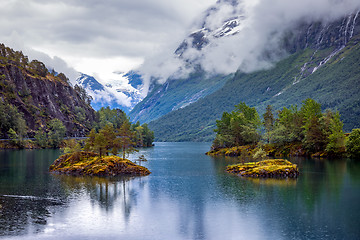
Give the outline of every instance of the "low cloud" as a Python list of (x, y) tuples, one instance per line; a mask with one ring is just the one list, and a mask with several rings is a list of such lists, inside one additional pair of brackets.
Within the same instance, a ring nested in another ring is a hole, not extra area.
[[(46, 0), (4, 0), (1, 5), (0, 12), (0, 41), (17, 50), (22, 50), (28, 54), (30, 58), (37, 58), (49, 65), (53, 65), (57, 71), (64, 71), (73, 80), (74, 71), (65, 69), (65, 64), (58, 59), (61, 58), (71, 67), (88, 74), (96, 73), (100, 76), (106, 76), (116, 71), (126, 71), (139, 65), (145, 58), (155, 55), (162, 49), (175, 46), (171, 45), (182, 37), (189, 25), (197, 15), (217, 0), (141, 0), (137, 1), (129, 0), (112, 1), (92, 0), (60, 0), (56, 1)], [(100, 62), (111, 60), (117, 61), (117, 65), (110, 70), (100, 63), (96, 66), (84, 67), (90, 58), (90, 64), (95, 61)], [(105, 82), (109, 79), (98, 79)]]
[(53, 69), (59, 73), (64, 73), (69, 79), (73, 84), (80, 73), (72, 67), (71, 67), (61, 58), (57, 56), (52, 57), (47, 54), (43, 52), (39, 51), (27, 46), (23, 41), (19, 34), (14, 31), (11, 35), (3, 38), (3, 42), (8, 46), (12, 48), (17, 51), (23, 51), (24, 55), (28, 56), (30, 61), (33, 60), (38, 60), (44, 63), (48, 69)]
[[(330, 21), (360, 8), (360, 0), (304, 0), (300, 1), (278, 0), (174, 0), (130, 0), (112, 1), (90, 0), (61, 0), (57, 1), (43, 0), (4, 0), (0, 9), (0, 41), (17, 50), (21, 50), (32, 59), (37, 59), (59, 72), (63, 72), (74, 82), (78, 71), (97, 76), (102, 83), (109, 81), (113, 72), (130, 70), (144, 62), (139, 68), (145, 78), (144, 94), (146, 94), (152, 78), (163, 84), (169, 77), (177, 78), (184, 77), (191, 72), (194, 65), (199, 64), (210, 73), (232, 73), (238, 69), (247, 72), (269, 67), (284, 54), (278, 46), (283, 32), (296, 24), (299, 20), (308, 21)], [(236, 35), (220, 38), (210, 38), (211, 42), (201, 51), (190, 49), (183, 54), (183, 58), (178, 58), (174, 52), (186, 36), (199, 29), (206, 28), (213, 31), (222, 26), (224, 21), (241, 15), (241, 28)], [(264, 52), (270, 53), (266, 59), (262, 56)], [(127, 99), (119, 99), (126, 103)]]
[[(196, 21), (196, 28), (191, 30), (206, 28), (213, 31), (221, 27), (226, 20), (240, 16), (240, 29), (238, 34), (220, 38), (208, 37), (211, 42), (200, 51), (193, 48), (188, 49), (180, 59), (173, 52), (165, 52), (162, 57), (145, 61), (143, 65), (140, 69), (146, 76), (150, 75), (162, 80), (158, 82), (164, 82), (167, 78), (172, 77), (176, 72), (179, 77), (182, 70), (186, 70), (182, 76), (185, 78), (189, 71), (189, 61), (194, 65), (200, 64), (204, 70), (210, 73), (218, 73), (227, 74), (235, 72), (239, 69), (244, 72), (250, 72), (271, 67), (273, 63), (285, 56), (286, 52), (280, 48), (280, 43), (284, 32), (292, 28), (301, 21), (309, 23), (315, 21), (329, 22), (355, 12), (360, 9), (360, 2), (357, 0), (304, 0), (300, 1), (278, 0), (251, 0), (239, 1), (234, 5), (234, 1), (224, 0), (219, 0), (216, 5), (208, 10), (200, 19)], [(161, 66), (166, 66), (172, 63), (171, 67), (158, 67)], [(265, 58), (264, 56), (265, 51), (267, 53)]]

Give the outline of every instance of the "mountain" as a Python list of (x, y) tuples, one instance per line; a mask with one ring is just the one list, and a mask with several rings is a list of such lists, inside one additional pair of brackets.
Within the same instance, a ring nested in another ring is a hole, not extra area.
[(248, 73), (238, 71), (225, 83), (223, 87), (211, 94), (184, 108), (173, 111), (151, 122), (148, 126), (154, 131), (158, 141), (211, 141), (214, 136), (215, 120), (221, 118), (222, 112), (233, 110), (234, 105), (244, 100), (248, 105), (255, 107), (262, 114), (268, 104), (273, 105), (275, 109), (294, 104), (300, 105), (302, 101), (309, 97), (314, 99), (321, 103), (324, 109), (329, 108), (340, 111), (346, 132), (360, 126), (359, 118), (360, 114), (360, 22), (359, 11), (332, 22), (299, 22), (297, 26), (285, 33), (281, 43), (282, 48), (287, 52), (287, 56), (275, 64), (272, 68)]
[(206, 77), (206, 73), (202, 71), (192, 73), (188, 78), (180, 79), (170, 79), (164, 84), (155, 84), (153, 87), (151, 92), (147, 95), (145, 99), (136, 105), (129, 115), (129, 116), (133, 122), (139, 121), (145, 123), (158, 118), (172, 111), (183, 108), (216, 91), (221, 88), (230, 77), (230, 76), (217, 75), (210, 78)]
[(12, 121), (16, 121), (19, 119), (9, 119), (13, 116), (10, 112), (18, 112), (24, 118), (28, 135), (30, 137), (34, 136), (36, 130), (40, 128), (45, 129), (50, 120), (57, 118), (64, 124), (67, 130), (67, 136), (83, 136), (90, 130), (95, 119), (95, 113), (89, 104), (88, 96), (78, 87), (73, 88), (67, 78), (63, 73), (57, 74), (50, 73), (43, 63), (36, 60), (29, 62), (28, 57), (24, 56), (21, 51), (16, 51), (0, 43), (0, 104), (2, 108), (12, 110), (9, 112), (1, 112), (1, 129), (7, 131), (8, 126), (4, 123), (8, 124)]
[[(183, 108), (220, 89), (233, 74), (216, 74), (205, 71), (198, 62), (202, 57), (202, 53), (212, 47), (219, 40), (230, 37), (237, 34), (243, 27), (242, 21), (246, 18), (242, 12), (241, 2), (235, 1), (224, 0), (218, 2), (206, 11), (199, 24), (195, 25), (200, 28), (193, 31), (182, 42), (174, 52), (174, 57), (179, 59), (185, 64), (181, 68), (192, 73), (186, 74), (182, 77), (171, 77), (163, 84), (153, 83), (148, 95), (138, 104), (137, 104), (129, 114), (130, 120), (148, 123), (172, 111)], [(228, 15), (215, 26), (212, 19), (214, 15), (219, 14), (222, 10), (224, 3), (232, 5), (234, 8), (230, 15)]]
[(104, 85), (102, 84), (93, 77), (86, 74), (80, 73), (80, 76), (76, 80), (76, 84), (83, 87), (86, 91), (93, 99), (91, 105), (95, 110), (99, 110), (102, 107), (118, 108), (122, 110), (127, 113), (138, 103), (143, 99), (141, 94), (142, 82), (142, 77), (137, 72), (131, 71), (125, 74), (119, 73), (125, 81), (114, 80), (109, 81)]

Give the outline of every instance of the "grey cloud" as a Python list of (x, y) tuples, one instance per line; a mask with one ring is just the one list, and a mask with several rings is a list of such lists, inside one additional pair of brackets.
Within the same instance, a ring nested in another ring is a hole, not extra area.
[(30, 49), (29, 50), (25, 50), (27, 55), (31, 56), (31, 59), (36, 59), (41, 61), (45, 63), (48, 69), (55, 69), (55, 71), (65, 73), (66, 75), (72, 83), (74, 83), (79, 74), (76, 70), (71, 67), (69, 67), (67, 63), (64, 60), (57, 56), (51, 57), (44, 53)]
[[(142, 57), (153, 54), (153, 49), (169, 41), (174, 35), (181, 34), (184, 28), (198, 11), (190, 6), (194, 1), (186, 1), (144, 0), (140, 1), (124, 0), (117, 1), (113, 0), (102, 1), (98, 0), (89, 0), (85, 1), (71, 0), (52, 1), (38, 0), (16, 0), (4, 5), (0, 11), (0, 26), (2, 30), (2, 35), (9, 35), (14, 31), (18, 32), (26, 40), (28, 45), (34, 46), (43, 44), (55, 46), (59, 45), (64, 48), (64, 53), (89, 56), (104, 57), (122, 55), (134, 57)], [(205, 0), (198, 0), (204, 5)]]
[[(216, 8), (209, 9), (207, 13), (195, 22), (198, 30), (204, 27), (213, 30), (222, 26), (223, 22), (233, 16), (242, 16), (244, 17), (241, 23), (244, 26), (238, 34), (232, 36), (220, 38), (210, 38), (210, 44), (200, 51), (192, 49), (185, 52), (183, 56), (185, 61), (178, 63), (178, 69), (187, 69), (184, 75), (188, 74), (188, 70), (185, 66), (189, 60), (196, 64), (201, 64), (204, 69), (211, 73), (221, 73), (226, 74), (234, 72), (240, 69), (241, 71), (248, 72), (271, 67), (273, 63), (285, 56), (286, 54), (279, 46), (284, 32), (290, 29), (301, 20), (309, 22), (314, 21), (331, 21), (360, 9), (360, 1), (356, 0), (303, 0), (299, 1), (279, 0), (260, 0), (256, 1), (250, 0), (238, 1), (241, 3), (237, 5), (232, 1), (221, 0), (217, 2)], [(140, 70), (152, 69), (162, 64), (155, 61), (146, 61)], [(167, 69), (157, 68), (159, 72), (156, 76), (161, 77), (163, 82), (168, 77), (173, 76)], [(171, 59), (177, 56), (168, 52), (164, 54)], [(265, 59), (264, 52), (269, 53)], [(163, 61), (165, 57), (159, 60)]]
[[(76, 71), (59, 58), (73, 61), (87, 59), (110, 59), (120, 57), (128, 57), (130, 61), (135, 58), (149, 58), (159, 53), (161, 48), (174, 48), (183, 35), (185, 30), (195, 16), (216, 0), (141, 0), (137, 1), (129, 0), (61, 0), (57, 1), (45, 0), (4, 0), (0, 9), (0, 41), (17, 50), (23, 50), (30, 58), (42, 60), (49, 66), (66, 73), (71, 79), (75, 79)], [(94, 72), (101, 72), (102, 65)], [(118, 68), (112, 70), (115, 71), (121, 68), (121, 61)]]

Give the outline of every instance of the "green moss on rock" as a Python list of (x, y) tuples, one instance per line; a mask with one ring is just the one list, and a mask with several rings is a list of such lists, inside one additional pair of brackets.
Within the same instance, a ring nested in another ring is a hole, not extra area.
[(134, 163), (129, 160), (121, 158), (117, 156), (109, 156), (101, 157), (97, 154), (92, 152), (74, 152), (76, 153), (62, 155), (57, 159), (55, 161), (49, 168), (50, 172), (61, 173), (73, 175), (107, 176), (132, 175), (145, 176), (151, 173), (147, 168), (138, 165)]
[(296, 164), (293, 164), (287, 160), (281, 159), (276, 159), (272, 160), (265, 160), (257, 162), (248, 162), (250, 163), (232, 165), (228, 166), (226, 171), (230, 173), (234, 173), (241, 176), (252, 177), (267, 177), (286, 178), (290, 177), (293, 178), (299, 175), (298, 169)]

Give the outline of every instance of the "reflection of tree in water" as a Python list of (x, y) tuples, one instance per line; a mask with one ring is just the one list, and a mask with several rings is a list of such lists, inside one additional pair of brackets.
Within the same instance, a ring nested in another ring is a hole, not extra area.
[(246, 204), (252, 202), (256, 198), (258, 194), (258, 190), (260, 185), (254, 181), (248, 181), (248, 178), (239, 177), (233, 174), (229, 174), (225, 172), (226, 166), (246, 161), (249, 159), (244, 159), (235, 157), (217, 156), (211, 158), (212, 163), (217, 173), (216, 176), (217, 184), (221, 185), (221, 189), (226, 195), (231, 196), (240, 201), (241, 201), (241, 204)]
[[(217, 181), (224, 193), (237, 199), (240, 205), (240, 209), (246, 210), (254, 206), (258, 208), (255, 213), (257, 218), (263, 223), (265, 229), (272, 229), (272, 231), (280, 232), (284, 238), (303, 238), (305, 239), (322, 237), (328, 234), (332, 238), (351, 239), (355, 236), (359, 236), (358, 224), (360, 220), (358, 216), (351, 218), (351, 213), (360, 211), (360, 209), (355, 202), (351, 203), (350, 199), (360, 195), (355, 190), (346, 183), (350, 176), (348, 166), (349, 162), (345, 160), (329, 159), (316, 159), (292, 158), (291, 161), (299, 165), (300, 175), (297, 180), (257, 179), (245, 178), (219, 173), (217, 176)], [(223, 169), (229, 163), (228, 159), (213, 158), (213, 163), (216, 169)]]
[(140, 177), (120, 177), (112, 178), (90, 177), (78, 177), (63, 175), (56, 175), (56, 176), (64, 186), (65, 190), (69, 196), (74, 195), (81, 194), (85, 190), (87, 194), (89, 194), (92, 204), (97, 204), (103, 209), (107, 212), (114, 210), (114, 207), (119, 210), (119, 206), (113, 206), (118, 203), (123, 205), (123, 212), (126, 223), (129, 220), (132, 208), (137, 205), (137, 195), (138, 189), (143, 189), (145, 185), (145, 181)]

